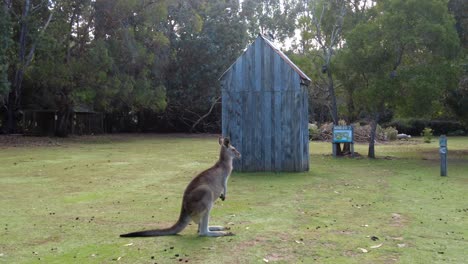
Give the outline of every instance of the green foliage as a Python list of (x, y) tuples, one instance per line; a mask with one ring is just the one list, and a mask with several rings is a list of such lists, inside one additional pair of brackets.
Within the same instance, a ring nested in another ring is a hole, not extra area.
[(273, 36), (276, 41), (282, 42), (288, 37), (294, 36), (296, 13), (297, 13), (295, 0), (244, 0), (242, 3), (242, 11), (240, 14), (241, 18), (247, 22), (247, 29), (250, 39), (254, 39), (259, 33), (269, 36)]
[(10, 15), (8, 11), (4, 8), (0, 6), (0, 98), (1, 98), (8, 93), (10, 88), (10, 84), (8, 80), (8, 71), (10, 64), (8, 59), (9, 57), (10, 47), (13, 43), (11, 38), (12, 36)]
[(396, 128), (400, 133), (404, 133), (410, 135), (420, 135), (425, 127), (432, 127), (434, 135), (440, 135), (444, 134), (447, 135), (455, 131), (466, 130), (462, 123), (457, 121), (445, 120), (440, 120), (418, 119), (396, 119), (391, 122), (388, 125)]
[(425, 128), (424, 128), (421, 134), (424, 138), (424, 142), (427, 143), (431, 143), (433, 136), (433, 130), (431, 128), (427, 127)]
[(449, 0), (448, 3), (449, 8), (454, 17), (456, 21), (455, 27), (456, 25), (457, 32), (461, 41), (461, 44), (465, 47), (463, 48), (468, 48), (468, 16), (466, 15), (468, 12), (468, 5), (467, 5), (465, 0)]
[[(339, 59), (348, 72), (353, 70), (356, 73), (341, 77), (346, 83), (354, 87), (363, 87), (355, 90), (360, 101), (371, 112), (380, 111), (381, 107), (394, 105), (399, 115), (420, 116), (429, 115), (437, 117), (442, 107), (440, 97), (446, 89), (452, 89), (456, 83), (456, 76), (455, 71), (448, 60), (454, 57), (458, 50), (458, 39), (452, 26), (454, 22), (448, 13), (447, 8), (441, 1), (434, 0), (428, 1), (412, 1), (393, 0), (380, 2), (372, 8), (379, 14), (371, 20), (357, 25), (347, 36), (347, 48)], [(423, 6), (425, 12), (420, 12)]]
[(465, 76), (462, 76), (457, 89), (450, 92), (447, 98), (447, 103), (450, 108), (460, 121), (468, 128), (468, 77), (465, 72)]
[[(395, 110), (396, 114), (401, 116), (410, 115), (419, 115), (435, 117), (443, 115), (440, 97), (448, 90), (453, 89), (456, 83), (456, 74), (449, 61), (455, 58), (459, 50), (459, 40), (453, 25), (455, 20), (448, 12), (445, 2), (437, 0), (389, 0), (379, 1), (368, 10), (374, 15), (362, 21), (346, 34), (346, 40), (345, 49), (337, 56), (341, 69), (345, 69), (348, 73), (339, 75), (340, 80), (346, 85), (352, 87), (347, 95), (353, 97), (363, 112), (377, 122), (386, 109)], [(369, 156), (373, 156), (373, 144), (372, 139), (369, 146)]]
[(310, 123), (308, 124), (309, 138), (311, 140), (316, 140), (320, 139), (320, 131), (319, 127), (315, 124), (310, 124)]
[[(331, 106), (330, 99), (336, 94), (340, 116), (352, 122), (361, 118), (382, 116), (388, 110), (397, 117), (445, 118), (455, 116), (466, 124), (467, 107), (464, 88), (459, 85), (466, 58), (459, 54), (459, 38), (466, 47), (466, 5), (460, 0), (448, 0), (449, 14), (446, 0), (327, 1), (269, 0), (253, 1), (200, 0), (196, 1), (95, 0), (31, 1), (34, 7), (25, 19), (21, 17), (26, 0), (2, 2), (0, 21), (0, 95), (8, 94), (17, 72), (24, 72), (23, 90), (18, 91), (20, 105), (12, 108), (54, 109), (64, 106), (86, 105), (94, 109), (130, 119), (144, 112), (153, 121), (158, 113), (166, 126), (185, 131), (211, 108), (212, 101), (220, 95), (218, 78), (241, 53), (249, 40), (259, 33), (271, 34), (277, 42), (286, 43), (287, 38), (301, 37), (292, 43), (291, 59), (314, 80), (310, 88), (310, 114), (316, 121), (323, 122), (329, 118), (325, 113)], [(199, 126), (201, 131), (219, 131), (220, 110), (215, 108), (205, 124)], [(43, 30), (50, 14), (54, 15), (47, 30)], [(19, 43), (23, 28), (26, 37)], [(322, 65), (327, 65), (326, 74), (322, 73)]]
[(385, 136), (387, 139), (388, 140), (392, 141), (397, 140), (398, 130), (394, 127), (386, 127), (384, 130)]

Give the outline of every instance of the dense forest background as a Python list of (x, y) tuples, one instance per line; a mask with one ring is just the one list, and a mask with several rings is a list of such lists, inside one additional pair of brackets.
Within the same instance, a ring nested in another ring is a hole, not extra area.
[(78, 108), (105, 113), (106, 132), (220, 132), (220, 89), (218, 79), (259, 33), (269, 37), (283, 49), (293, 61), (314, 80), (310, 88), (310, 122), (364, 121), (373, 124), (393, 122), (409, 118), (428, 120), (452, 120), (468, 127), (468, 3), (463, 0), (183, 0), (1, 0), (0, 15), (0, 123), (2, 133), (20, 133), (25, 126), (22, 122), (25, 110), (52, 110), (58, 112), (56, 134), (66, 137), (72, 113)]

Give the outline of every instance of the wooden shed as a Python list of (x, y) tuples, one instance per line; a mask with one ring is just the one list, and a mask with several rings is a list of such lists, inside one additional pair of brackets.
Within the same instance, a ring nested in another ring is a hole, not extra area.
[(292, 171), (296, 172), (309, 170), (308, 104), (308, 92), (307, 87), (311, 81), (299, 68), (266, 37), (259, 35), (257, 38), (220, 78), (222, 90), (222, 134), (231, 138), (232, 144), (238, 148), (242, 155), (242, 159), (234, 161), (234, 169), (238, 171)]

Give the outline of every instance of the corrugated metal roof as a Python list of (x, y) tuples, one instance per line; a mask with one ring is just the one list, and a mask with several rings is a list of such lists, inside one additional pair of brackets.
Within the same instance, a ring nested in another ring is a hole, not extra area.
[[(304, 84), (308, 85), (311, 81), (311, 79), (296, 65), (272, 42), (262, 34), (259, 34), (257, 39), (261, 38), (283, 59), (301, 78), (304, 82)], [(224, 76), (233, 66), (236, 62), (235, 62), (220, 76), (219, 80), (221, 80)], [(247, 49), (246, 49), (242, 55), (241, 56), (245, 53)], [(253, 45), (253, 43), (250, 45), (249, 46)]]

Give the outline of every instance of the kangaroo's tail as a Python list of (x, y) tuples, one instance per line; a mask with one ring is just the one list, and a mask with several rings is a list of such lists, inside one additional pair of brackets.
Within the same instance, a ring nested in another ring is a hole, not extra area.
[(182, 208), (178, 221), (171, 227), (163, 229), (150, 230), (144, 231), (134, 232), (120, 235), (120, 237), (145, 237), (160, 236), (175, 235), (180, 232), (189, 224), (191, 219), (190, 215), (185, 212), (184, 208)]

